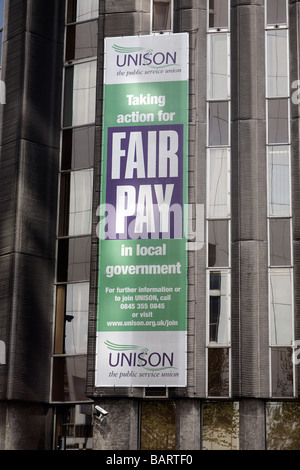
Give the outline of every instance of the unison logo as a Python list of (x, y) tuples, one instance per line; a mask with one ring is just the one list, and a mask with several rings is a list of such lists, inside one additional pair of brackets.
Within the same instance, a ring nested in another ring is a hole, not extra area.
[(174, 353), (168, 354), (165, 352), (158, 352), (154, 351), (149, 354), (149, 349), (134, 345), (120, 345), (105, 341), (105, 345), (113, 352), (109, 352), (109, 363), (110, 367), (142, 367), (142, 368), (150, 371), (155, 370), (174, 369)]
[(116, 62), (118, 67), (142, 66), (146, 66), (152, 68), (159, 68), (170, 67), (176, 65), (176, 59), (177, 55), (176, 51), (172, 52), (165, 52), (159, 51), (155, 52), (151, 49), (147, 49), (142, 47), (124, 47), (114, 44), (113, 48), (117, 53)]

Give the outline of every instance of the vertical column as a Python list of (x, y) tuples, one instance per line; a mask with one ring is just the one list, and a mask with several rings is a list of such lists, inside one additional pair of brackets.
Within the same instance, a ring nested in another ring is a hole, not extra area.
[(1, 78), (6, 83), (6, 103), (1, 110), (2, 116), (1, 160), (0, 167), (1, 182), (0, 201), (1, 225), (0, 245), (1, 267), (1, 326), (0, 339), (7, 341), (7, 364), (1, 370), (1, 386), (7, 372), (8, 386), (2, 389), (9, 399), (47, 401), (49, 397), (53, 303), (53, 286), (55, 259), (55, 245), (54, 241), (56, 221), (57, 179), (60, 111), (61, 61), (63, 30), (59, 27), (62, 23), (64, 7), (61, 2), (31, 1), (25, 2), (14, 0), (6, 3), (7, 8), (4, 31), (2, 71)]
[(264, 1), (253, 1), (233, 0), (232, 5), (232, 99), (232, 221), (232, 343), (233, 393), (244, 397), (259, 396), (268, 396), (268, 299), (267, 266), (268, 253), (267, 248), (267, 206), (265, 140), (265, 66), (263, 49), (264, 39)]

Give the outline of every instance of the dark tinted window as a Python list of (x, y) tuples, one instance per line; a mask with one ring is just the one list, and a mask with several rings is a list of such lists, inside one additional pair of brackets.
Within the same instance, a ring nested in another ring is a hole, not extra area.
[(60, 282), (65, 282), (89, 280), (90, 273), (91, 237), (77, 237), (79, 238), (61, 239), (58, 243), (58, 258), (57, 281)]
[(219, 220), (217, 221), (209, 221), (208, 225), (209, 231), (209, 258), (208, 262), (210, 267), (218, 266), (219, 267), (224, 266), (222, 267), (228, 266), (229, 262), (228, 233), (228, 220)]
[(208, 348), (208, 396), (214, 397), (229, 396), (229, 350), (226, 348)]
[(227, 28), (228, 26), (228, 0), (210, 0), (209, 3), (209, 28)]
[(66, 47), (66, 55), (65, 59), (68, 61), (71, 60), (78, 59), (95, 56), (97, 52), (97, 36), (98, 26), (97, 21), (92, 21), (75, 25), (67, 26)]
[(290, 226), (290, 219), (271, 219), (269, 227), (270, 227), (270, 262), (271, 266), (278, 266), (291, 265), (291, 249)]
[(228, 145), (229, 141), (228, 112), (228, 102), (210, 102), (209, 105), (209, 145)]
[(91, 126), (92, 127), (86, 127), (63, 130), (62, 151), (62, 155), (61, 170), (73, 170), (93, 167), (94, 159), (94, 150), (95, 128)]
[(268, 101), (268, 143), (288, 143), (289, 139), (288, 122), (288, 99), (273, 99)]
[(293, 397), (293, 372), (292, 349), (290, 348), (281, 347), (272, 348), (271, 356), (272, 368), (272, 397)]
[(267, 24), (270, 25), (284, 24), (287, 22), (286, 7), (286, 1), (288, 0), (267, 0)]

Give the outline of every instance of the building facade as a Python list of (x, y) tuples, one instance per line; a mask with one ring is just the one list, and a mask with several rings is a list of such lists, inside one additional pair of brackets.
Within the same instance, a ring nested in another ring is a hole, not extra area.
[[(300, 265), (299, 236), (299, 172), (300, 2), (296, 0), (73, 0), (1, 0), (0, 5), (1, 74), (0, 163), (0, 449), (185, 450), (244, 449), (300, 449), (299, 429), (300, 423), (298, 356), (300, 333), (299, 269)], [(121, 386), (101, 384), (97, 343), (99, 321), (114, 312), (101, 310), (100, 288), (102, 247), (98, 229), (105, 168), (105, 112), (111, 105), (106, 99), (107, 38), (117, 38), (125, 48), (127, 38), (173, 40), (180, 34), (187, 36), (188, 88), (187, 196), (191, 214), (190, 240), (197, 243), (187, 253), (185, 315), (185, 384), (170, 386), (165, 384)], [(104, 417), (97, 406), (109, 412)]]

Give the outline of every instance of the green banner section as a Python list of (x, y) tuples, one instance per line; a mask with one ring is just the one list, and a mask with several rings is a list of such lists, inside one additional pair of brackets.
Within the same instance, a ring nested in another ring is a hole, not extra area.
[(99, 305), (101, 313), (98, 320), (98, 331), (173, 331), (186, 330), (186, 253), (182, 240), (105, 240), (101, 254), (101, 278), (99, 286)]
[[(176, 124), (186, 122), (188, 109), (186, 97), (188, 93), (188, 81), (179, 81), (181, 82), (145, 83), (129, 83), (121, 85), (106, 85), (104, 91), (105, 125), (110, 126), (168, 124)], [(116, 102), (117, 106), (111, 104)]]

